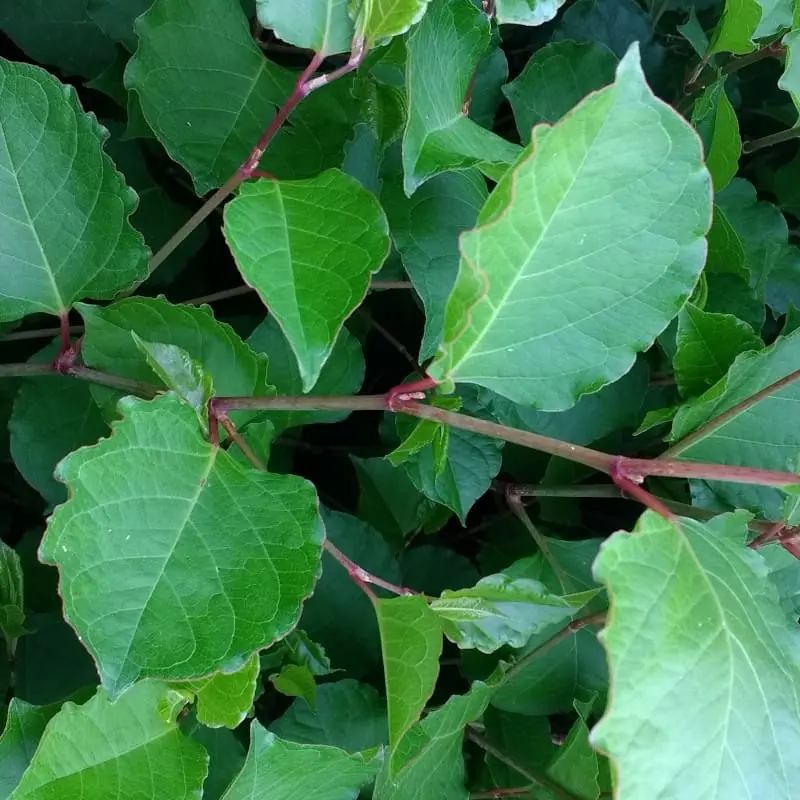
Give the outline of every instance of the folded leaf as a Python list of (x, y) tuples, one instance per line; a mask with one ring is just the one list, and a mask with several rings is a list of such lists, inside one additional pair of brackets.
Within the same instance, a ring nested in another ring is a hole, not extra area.
[(514, 401), (553, 412), (571, 407), (581, 395), (593, 392), (628, 372), (638, 352), (648, 348), (693, 290), (705, 260), (705, 235), (711, 219), (710, 182), (697, 137), (685, 121), (653, 95), (644, 81), (635, 45), (620, 63), (615, 84), (590, 96), (552, 128), (536, 127), (531, 144), (493, 192), (479, 218), (479, 228), (461, 236), (462, 267), (447, 306), (444, 343), (427, 373), (438, 382), (469, 382), (489, 388)]
[(39, 553), (43, 561), (59, 566), (65, 614), (97, 661), (104, 686), (115, 696), (138, 678), (156, 677), (168, 680), (185, 680), (240, 668), (252, 653), (291, 631), (298, 619), (302, 602), (311, 592), (319, 572), (322, 532), (314, 489), (301, 478), (263, 473), (240, 466), (229, 454), (205, 440), (194, 411), (169, 393), (149, 403), (126, 397), (119, 403), (123, 416), (110, 438), (71, 454), (59, 466), (59, 477), (71, 488), (71, 498), (51, 516)]
[(617, 771), (617, 794), (620, 800), (700, 798), (734, 800), (757, 797), (789, 798), (795, 795), (800, 756), (800, 633), (785, 617), (760, 555), (744, 545), (747, 515), (723, 516), (705, 525), (685, 518), (674, 524), (649, 511), (640, 518), (633, 535), (621, 531), (605, 542), (595, 565), (596, 576), (609, 588), (613, 601), (609, 624), (602, 637), (611, 661), (613, 702), (591, 736), (594, 745), (611, 756)]

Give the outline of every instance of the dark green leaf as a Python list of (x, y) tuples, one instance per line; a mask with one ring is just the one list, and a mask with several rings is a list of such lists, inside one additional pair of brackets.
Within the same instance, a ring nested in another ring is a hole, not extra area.
[(423, 544), (405, 552), (401, 562), (403, 586), (431, 595), (441, 594), (445, 589), (461, 589), (474, 585), (479, 579), (478, 572), (469, 559), (454, 550), (436, 545)]
[(186, 733), (201, 744), (208, 754), (209, 758), (208, 774), (203, 784), (202, 800), (219, 800), (244, 763), (246, 754), (244, 748), (231, 730), (224, 728), (208, 728), (191, 719), (181, 727)]
[(580, 800), (594, 800), (600, 796), (599, 775), (599, 755), (590, 745), (588, 721), (593, 701), (585, 703), (576, 701), (574, 705), (578, 716), (547, 770), (547, 775)]
[(25, 633), (24, 622), (24, 611), (25, 607), (23, 573), (19, 556), (15, 550), (0, 540), (0, 631), (7, 641), (7, 647), (13, 651), (15, 644), (15, 640)]
[(102, 31), (111, 39), (122, 44), (131, 52), (136, 48), (137, 41), (134, 32), (135, 19), (148, 10), (154, 0), (87, 0), (83, 0), (89, 16)]
[[(235, 671), (256, 651), (289, 632), (297, 622), (302, 602), (311, 592), (319, 570), (322, 536), (314, 488), (298, 477), (266, 474), (243, 468), (224, 451), (204, 440), (195, 413), (171, 394), (147, 403), (127, 397), (120, 402), (123, 420), (115, 425), (112, 437), (73, 454), (59, 464), (59, 477), (71, 487), (71, 499), (53, 514), (40, 549), (42, 559), (59, 567), (66, 615), (98, 661), (104, 685), (115, 695), (142, 676), (173, 680), (198, 678), (217, 670)], [(226, 536), (219, 535), (222, 518)]]

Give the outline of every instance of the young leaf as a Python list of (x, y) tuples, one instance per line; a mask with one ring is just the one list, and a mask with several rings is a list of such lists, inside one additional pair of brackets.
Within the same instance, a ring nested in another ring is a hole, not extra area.
[(276, 690), (287, 696), (301, 698), (312, 710), (315, 706), (317, 686), (313, 674), (306, 665), (286, 664), (281, 668), (280, 672), (270, 677), (270, 681)]
[(511, 106), (520, 138), (525, 145), (530, 141), (532, 128), (539, 123), (555, 124), (569, 111), (590, 93), (612, 83), (618, 60), (614, 54), (603, 45), (592, 42), (561, 41), (549, 44), (535, 51), (518, 77), (502, 89)]
[(270, 730), (281, 738), (302, 744), (318, 744), (338, 747), (350, 753), (369, 750), (389, 743), (386, 703), (371, 686), (347, 679), (338, 682), (322, 684), (317, 688), (315, 709), (301, 699), (296, 700), (285, 714), (270, 726)]
[(463, 230), (473, 227), (487, 196), (485, 179), (474, 169), (438, 175), (423, 185), (409, 199), (403, 190), (401, 176), (397, 172), (385, 180), (381, 200), (389, 221), (392, 239), (425, 310), (425, 327), (419, 357), (422, 362), (431, 358), (442, 340), (444, 331), (444, 308), (457, 276), (459, 263), (458, 236)]
[(66, 313), (75, 301), (82, 298), (109, 299), (145, 276), (148, 252), (140, 235), (131, 226), (128, 219), (136, 204), (136, 197), (102, 149), (107, 132), (81, 108), (75, 92), (38, 67), (0, 60), (0, 91), (4, 99), (0, 111), (0, 135), (6, 143), (0, 155), (0, 194), (3, 198), (3, 213), (0, 218), (0, 321), (19, 319), (28, 314), (42, 312), (58, 315)]
[(330, 170), (312, 179), (294, 182), (262, 180), (242, 186), (239, 196), (226, 206), (224, 233), (245, 281), (253, 287), (278, 321), (296, 355), (304, 389), (307, 393), (316, 383), (344, 322), (365, 298), (372, 274), (379, 269), (389, 252), (388, 223), (375, 197), (354, 180), (338, 170)]
[(692, 303), (687, 303), (678, 318), (677, 349), (673, 364), (678, 389), (684, 397), (692, 397), (703, 393), (724, 376), (737, 356), (746, 351), (762, 349), (765, 343), (756, 335), (751, 326), (731, 315), (704, 312)]
[(258, 654), (254, 653), (240, 670), (230, 673), (218, 672), (200, 680), (171, 684), (172, 690), (186, 697), (188, 701), (196, 704), (197, 719), (206, 726), (235, 728), (243, 721), (252, 708), (259, 677), (260, 668)]
[(376, 44), (406, 32), (422, 18), (431, 0), (349, 0), (350, 12), (356, 23), (356, 36), (365, 38), (367, 46), (371, 47)]
[(620, 531), (604, 544), (594, 570), (613, 596), (613, 614), (602, 636), (612, 664), (613, 702), (592, 734), (592, 744), (610, 754), (615, 764), (621, 797), (702, 797), (707, 798), (792, 797), (800, 761), (800, 672), (797, 667), (800, 644), (795, 626), (786, 621), (760, 555), (744, 546), (747, 514), (718, 518), (706, 525), (686, 518), (674, 524), (647, 510), (637, 524), (634, 536)]
[(692, 115), (692, 122), (702, 138), (706, 155), (706, 164), (712, 177), (714, 191), (718, 192), (727, 186), (738, 171), (738, 163), (742, 148), (742, 144), (737, 116), (726, 93), (724, 80), (720, 80), (708, 87), (695, 103)]
[(727, 52), (738, 54), (750, 53), (756, 46), (754, 40), (775, 34), (782, 28), (790, 28), (792, 21), (792, 9), (790, 0), (726, 0), (724, 10), (713, 37), (708, 53)]
[(496, 7), (496, 17), (498, 23), (503, 23), (532, 26), (541, 25), (554, 19), (560, 8), (567, 0), (497, 0)]
[(222, 800), (284, 800), (288, 798), (312, 797), (316, 800), (347, 800), (357, 797), (359, 790), (373, 779), (380, 764), (378, 756), (369, 758), (362, 754), (349, 754), (342, 750), (332, 747), (297, 744), (280, 739), (254, 721), (251, 727), (250, 747), (244, 766), (224, 795)]
[(297, 47), (309, 49), (322, 55), (331, 55), (350, 51), (354, 32), (353, 23), (348, 13), (348, 0), (302, 0), (298, 3), (288, 3), (283, 0), (256, 0), (257, 18), (264, 27), (271, 28), (279, 38)]
[(633, 364), (636, 352), (647, 348), (692, 292), (705, 259), (705, 236), (711, 217), (709, 176), (702, 164), (698, 139), (681, 117), (656, 99), (645, 84), (635, 46), (620, 63), (615, 84), (590, 96), (552, 129), (535, 128), (533, 142), (491, 195), (481, 215), (479, 228), (461, 237), (462, 265), (446, 311), (445, 342), (428, 373), (436, 382), (470, 382), (489, 388), (516, 402), (551, 411), (568, 409), (579, 397), (621, 377)]
[(119, 402), (124, 419), (115, 425), (113, 435), (95, 446), (77, 451), (60, 463), (58, 475), (71, 489), (71, 498), (52, 515), (39, 552), (43, 561), (59, 566), (66, 615), (98, 662), (104, 686), (115, 696), (138, 678), (193, 679), (219, 670), (232, 671), (240, 668), (251, 654), (289, 632), (297, 622), (303, 600), (310, 594), (318, 574), (322, 537), (315, 492), (303, 479), (245, 469), (203, 437), (195, 412), (169, 393), (149, 403), (128, 397)]
[(532, 635), (553, 624), (566, 621), (598, 593), (594, 590), (563, 596), (551, 594), (541, 582), (525, 579), (516, 579), (501, 573), (483, 578), (473, 587), (454, 591), (443, 591), (441, 598), (431, 601), (431, 608), (442, 620), (445, 635), (463, 649), (475, 648), (485, 653), (491, 653), (506, 645), (517, 648), (524, 646)]
[(442, 631), (440, 622), (423, 597), (417, 595), (375, 601), (374, 605), (380, 631), (382, 645), (388, 712), (390, 749), (394, 752), (410, 728), (419, 718), (434, 689), (439, 672), (439, 659), (442, 648)]
[[(796, 420), (798, 401), (800, 397), (800, 382), (795, 381), (742, 410), (719, 425), (709, 427), (701, 437), (687, 446), (678, 445), (677, 458), (693, 461), (701, 461), (778, 470), (795, 470), (800, 449), (800, 424)], [(767, 386), (795, 371), (800, 360), (800, 330), (758, 352), (746, 352), (734, 361), (726, 377), (703, 395), (684, 405), (675, 417), (670, 439), (677, 442)], [(779, 519), (783, 496), (778, 489), (720, 482), (712, 482), (713, 492), (734, 507), (749, 509), (764, 519)]]
[(424, 182), (438, 173), (454, 169), (463, 169), (483, 162), (504, 168), (518, 156), (519, 148), (480, 126), (465, 115), (463, 108), (467, 91), (477, 63), (490, 47), (490, 24), (486, 15), (469, 0), (432, 0), (428, 13), (407, 40), (408, 55), (407, 62), (408, 119), (403, 140), (404, 190), (409, 197)]
[(194, 800), (200, 796), (202, 784), (207, 772), (208, 756), (198, 743), (182, 735), (174, 722), (175, 703), (165, 686), (145, 680), (132, 687), (112, 704), (102, 689), (81, 707), (67, 701), (47, 726), (29, 766), (9, 800), (37, 800), (48, 797), (66, 797), (82, 800), (105, 797), (133, 800), (145, 796), (154, 800)]
[(485, 683), (476, 680), (467, 694), (453, 696), (440, 708), (427, 715), (424, 720), (415, 724), (409, 735), (402, 740), (392, 759), (386, 759), (377, 779), (374, 796), (375, 800), (462, 800), (466, 797), (464, 760), (462, 750), (465, 727), (483, 714), (496, 687), (492, 679)]

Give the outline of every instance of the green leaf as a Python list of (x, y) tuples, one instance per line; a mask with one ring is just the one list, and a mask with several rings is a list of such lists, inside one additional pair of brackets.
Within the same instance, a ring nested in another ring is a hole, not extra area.
[[(800, 453), (800, 424), (795, 423), (797, 402), (800, 397), (800, 383), (793, 382), (776, 392), (770, 394), (719, 425), (708, 428), (703, 436), (687, 447), (680, 447), (675, 457), (685, 460), (793, 471), (797, 469), (797, 460)], [(735, 360), (726, 377), (703, 395), (684, 405), (675, 417), (670, 439), (677, 442), (767, 386), (795, 371), (800, 360), (800, 332), (796, 331), (761, 351), (744, 353)], [(749, 509), (764, 519), (778, 519), (784, 495), (777, 489), (714, 481), (711, 485), (715, 494), (734, 507)]]
[(222, 727), (235, 728), (243, 721), (252, 708), (259, 677), (260, 668), (258, 654), (254, 653), (240, 670), (230, 673), (217, 672), (210, 676), (200, 680), (171, 684), (172, 689), (196, 704), (198, 721), (209, 727)]
[(381, 200), (388, 218), (393, 241), (425, 310), (425, 329), (419, 355), (421, 362), (433, 357), (443, 337), (445, 304), (457, 277), (459, 260), (458, 234), (474, 225), (487, 196), (485, 179), (474, 169), (438, 175), (424, 184), (409, 199), (404, 193), (399, 172), (385, 179)]
[[(95, 403), (88, 383), (61, 376), (48, 376), (24, 380), (17, 394), (9, 421), (10, 449), (15, 465), (22, 475), (52, 506), (67, 499), (66, 488), (54, 478), (55, 467), (61, 459), (80, 446), (91, 444), (108, 433), (108, 427)], [(45, 352), (52, 359), (55, 354), (55, 347), (48, 347)]]
[(373, 687), (349, 679), (332, 683), (321, 684), (317, 688), (315, 709), (302, 699), (296, 700), (285, 714), (270, 726), (270, 730), (283, 739), (306, 744), (317, 744), (335, 746), (352, 753), (369, 750), (388, 743), (388, 728), (386, 704)]
[(128, 218), (136, 204), (136, 197), (102, 149), (107, 132), (80, 107), (75, 91), (37, 67), (0, 60), (0, 91), (4, 97), (0, 114), (0, 134), (6, 143), (0, 155), (0, 193), (4, 197), (0, 225), (0, 321), (19, 319), (28, 314), (42, 312), (58, 315), (65, 312), (80, 298), (109, 299), (145, 276), (148, 252), (140, 235), (131, 227)]
[(296, 664), (308, 668), (312, 675), (318, 676), (327, 675), (332, 672), (330, 661), (323, 647), (314, 641), (302, 630), (294, 629), (281, 643), (288, 653), (291, 660)]
[(243, 768), (224, 795), (222, 800), (284, 800), (288, 798), (312, 797), (316, 800), (355, 800), (361, 788), (373, 779), (379, 766), (378, 757), (367, 758), (364, 754), (349, 754), (339, 748), (298, 744), (280, 739), (254, 721), (251, 727), (250, 748)]
[(225, 451), (206, 442), (194, 412), (169, 393), (148, 403), (128, 397), (119, 402), (124, 419), (115, 425), (112, 437), (71, 454), (59, 466), (59, 476), (71, 489), (71, 499), (53, 513), (40, 549), (41, 560), (59, 566), (65, 614), (99, 664), (103, 684), (115, 696), (138, 678), (188, 679), (240, 668), (252, 653), (289, 632), (297, 622), (303, 600), (311, 593), (319, 569), (322, 535), (314, 489), (301, 478), (266, 474), (240, 466)]
[(304, 665), (289, 664), (283, 666), (278, 674), (270, 676), (270, 680), (276, 690), (287, 696), (302, 698), (311, 708), (315, 707), (317, 686), (312, 673), (308, 667)]
[(531, 26), (538, 26), (550, 21), (555, 18), (560, 8), (567, 0), (497, 0), (496, 11), (497, 22)]
[(620, 531), (604, 544), (594, 570), (613, 596), (613, 614), (602, 637), (612, 664), (613, 702), (592, 735), (592, 743), (612, 756), (623, 797), (706, 798), (791, 797), (795, 790), (794, 776), (800, 766), (800, 711), (797, 631), (786, 621), (760, 555), (744, 546), (747, 516), (720, 517), (706, 525), (684, 518), (675, 525), (648, 510), (640, 519), (633, 536)]
[[(313, 596), (305, 603), (301, 626), (314, 640), (322, 644), (334, 667), (346, 669), (353, 677), (363, 677), (381, 664), (380, 640), (374, 611), (368, 598), (330, 554), (322, 553), (322, 575), (315, 588)], [(344, 513), (327, 512), (324, 517), (327, 537), (349, 558), (364, 568), (390, 582), (399, 583), (401, 575), (398, 564), (383, 537), (366, 522)]]
[(365, 39), (368, 47), (404, 33), (421, 20), (431, 0), (349, 0), (351, 15), (356, 22), (355, 28), (357, 36)]
[[(228, 396), (272, 394), (274, 390), (266, 382), (267, 360), (253, 351), (228, 324), (216, 320), (209, 306), (196, 307), (184, 305), (174, 305), (163, 299), (136, 297), (123, 300), (104, 308), (82, 304), (77, 305), (86, 327), (81, 353), (86, 364), (97, 369), (148, 383), (162, 384), (163, 365), (159, 370), (153, 369), (144, 353), (140, 350), (131, 334), (135, 334), (145, 341), (171, 345), (182, 350), (211, 378), (216, 393)], [(199, 392), (205, 391), (207, 378), (197, 374)], [(235, 411), (231, 418), (239, 420), (253, 415), (249, 412), (244, 416)], [(185, 364), (189, 373), (187, 389), (191, 386), (192, 364)]]
[(60, 708), (62, 704), (56, 703), (45, 706), (36, 706), (14, 697), (9, 704), (4, 730), (0, 739), (0, 799), (7, 800), (20, 781), (32, 758), (47, 724)]
[(792, 160), (775, 170), (773, 177), (773, 188), (778, 200), (778, 204), (782, 210), (800, 218), (800, 152)]
[(379, 627), (382, 645), (388, 713), (390, 750), (394, 752), (412, 725), (416, 722), (433, 692), (439, 672), (439, 659), (442, 648), (442, 629), (438, 618), (422, 596), (415, 595), (375, 601), (374, 605)]
[(565, 411), (552, 413), (537, 411), (509, 400), (489, 390), (483, 389), (478, 392), (478, 401), (494, 419), (504, 425), (530, 431), (579, 445), (588, 445), (623, 427), (634, 427), (640, 419), (649, 380), (649, 371), (644, 360), (640, 358), (628, 373), (618, 380), (597, 392), (581, 397), (573, 407)]
[(203, 784), (202, 800), (219, 800), (243, 765), (246, 757), (245, 749), (236, 737), (234, 732), (226, 728), (209, 728), (199, 724), (190, 717), (181, 727), (184, 731), (203, 746), (209, 756), (209, 764), (208, 775)]
[(469, 0), (433, 0), (425, 17), (409, 36), (407, 42), (408, 58), (407, 62), (408, 120), (403, 139), (404, 189), (409, 196), (428, 179), (441, 172), (473, 166), (483, 162), (504, 168), (518, 156), (519, 148), (480, 126), (463, 113), (463, 103), (475, 66), (490, 47), (490, 24), (486, 15)]
[(144, 355), (148, 364), (167, 388), (173, 391), (198, 414), (201, 424), (206, 424), (208, 417), (208, 402), (214, 392), (211, 375), (204, 371), (203, 367), (182, 348), (169, 344), (145, 342), (132, 330), (131, 335), (136, 345)]
[(729, 52), (735, 54), (745, 54), (755, 49), (756, 45), (754, 40), (775, 34), (782, 28), (790, 28), (792, 21), (791, 0), (726, 0), (723, 14), (717, 26), (708, 53)]
[(593, 701), (585, 703), (575, 701), (574, 706), (578, 716), (547, 770), (547, 775), (574, 796), (586, 800), (594, 800), (600, 796), (599, 775), (599, 756), (590, 744), (588, 723)]
[(684, 120), (654, 97), (645, 83), (634, 47), (620, 64), (615, 84), (588, 97), (567, 117), (551, 129), (537, 128), (531, 145), (489, 198), (477, 229), (461, 236), (462, 266), (446, 311), (445, 342), (428, 373), (435, 381), (476, 383), (523, 404), (551, 411), (567, 409), (581, 396), (616, 380), (631, 368), (637, 351), (646, 350), (692, 292), (705, 259), (705, 235), (711, 216), (709, 177), (702, 164), (698, 139)]
[[(437, 450), (433, 443), (426, 445), (403, 461), (402, 468), (417, 488), (432, 501), (446, 506), (457, 514), (462, 524), (466, 524), (467, 514), (477, 500), (486, 492), (501, 468), (503, 441), (455, 428), (448, 429), (441, 427), (448, 431), (441, 466), (437, 461)], [(403, 438), (414, 430), (415, 420), (404, 415), (396, 415), (397, 432)]]
[(200, 797), (202, 784), (207, 772), (208, 757), (199, 744), (181, 734), (174, 722), (174, 700), (163, 685), (145, 681), (132, 687), (112, 704), (102, 689), (81, 707), (67, 701), (47, 726), (29, 766), (9, 800), (38, 800), (42, 798), (70, 797), (80, 800), (108, 797), (130, 800), (146, 796), (155, 800), (193, 800)]
[(318, 380), (322, 368), (330, 356), (343, 323), (364, 300), (372, 274), (379, 269), (389, 252), (388, 223), (375, 197), (352, 178), (337, 170), (330, 170), (315, 178), (302, 181), (283, 181), (261, 180), (243, 185), (238, 196), (226, 206), (224, 233), (245, 281), (254, 288), (276, 318), (296, 355), (304, 389), (307, 393)]
[[(136, 26), (140, 45), (125, 70), (125, 85), (138, 97), (144, 117), (171, 157), (189, 171), (198, 194), (203, 194), (225, 182), (247, 158), (278, 109), (292, 91), (297, 75), (265, 59), (250, 33), (249, 25), (238, 0), (157, 0)], [(292, 115), (291, 122), (279, 131), (261, 162), (262, 169), (286, 178), (306, 178), (341, 162), (343, 146), (351, 134), (350, 116), (355, 103), (350, 94), (352, 81), (343, 80), (307, 98)]]
[(135, 50), (137, 41), (134, 32), (135, 19), (148, 10), (154, 0), (87, 0), (83, 1), (89, 16), (102, 31), (111, 39), (122, 44), (131, 52)]
[(302, 0), (298, 3), (287, 4), (284, 0), (256, 0), (257, 19), (265, 27), (273, 29), (277, 37), (297, 47), (309, 49), (323, 55), (331, 55), (350, 51), (354, 30), (353, 23), (348, 14), (348, 0)]
[(414, 726), (400, 744), (391, 761), (387, 759), (378, 775), (374, 796), (375, 800), (462, 800), (466, 799), (464, 759), (462, 749), (465, 726), (477, 719), (483, 714), (496, 687), (494, 681), (474, 682), (468, 694), (451, 696), (441, 708), (432, 712)]
[(25, 617), (24, 610), (25, 606), (23, 572), (19, 556), (16, 551), (0, 540), (0, 631), (6, 640), (9, 652), (13, 652), (14, 648), (13, 642), (25, 633), (24, 623)]
[(701, 394), (724, 376), (737, 356), (746, 351), (763, 349), (764, 344), (748, 324), (731, 315), (706, 312), (688, 302), (678, 317), (677, 350), (673, 363), (678, 389), (685, 398)]
[(506, 645), (517, 648), (524, 646), (533, 634), (541, 631), (544, 627), (570, 619), (583, 606), (597, 594), (595, 590), (563, 596), (553, 594), (540, 582), (528, 579), (515, 579), (505, 573), (483, 577), (474, 587), (453, 591), (449, 590), (442, 592), (441, 598), (432, 600), (430, 608), (443, 620), (443, 631), (448, 638), (463, 649), (475, 648), (485, 653), (491, 653)]
[(67, 75), (79, 75), (85, 77), (94, 77), (114, 60), (115, 50), (114, 45), (94, 22), (88, 13), (86, 0), (60, 0), (56, 5), (48, 0), (5, 0), (0, 7), (0, 27), (32, 60), (56, 67)]
[(800, 111), (800, 59), (797, 58), (800, 51), (800, 30), (792, 30), (783, 37), (782, 43), (786, 49), (785, 70), (778, 82), (780, 88), (789, 93), (796, 108)]
[(706, 155), (706, 164), (712, 177), (714, 191), (721, 191), (734, 177), (738, 170), (738, 163), (742, 150), (742, 144), (737, 116), (725, 91), (725, 80), (720, 80), (708, 87), (695, 103), (692, 114), (692, 123), (702, 138)]
[(451, 549), (437, 545), (424, 544), (404, 552), (401, 563), (402, 573), (402, 585), (429, 595), (439, 595), (446, 589), (458, 589), (470, 587), (478, 581), (479, 576), (475, 567), (467, 557)]
[(746, 266), (745, 245), (724, 211), (719, 205), (715, 204), (713, 208), (713, 218), (711, 227), (708, 233), (708, 253), (705, 273), (707, 278), (710, 273), (735, 275), (749, 283), (750, 274)]
[(569, 111), (590, 93), (612, 83), (618, 60), (614, 54), (603, 45), (593, 42), (560, 41), (549, 44), (535, 51), (518, 77), (502, 89), (512, 108), (517, 129), (524, 144), (529, 144), (533, 127), (539, 123), (555, 124)]

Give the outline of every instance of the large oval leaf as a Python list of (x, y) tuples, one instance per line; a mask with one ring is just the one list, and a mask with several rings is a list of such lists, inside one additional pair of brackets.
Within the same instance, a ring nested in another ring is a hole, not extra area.
[(302, 602), (311, 592), (319, 570), (323, 534), (313, 487), (299, 477), (272, 475), (241, 467), (228, 453), (204, 440), (195, 412), (170, 393), (148, 403), (127, 397), (119, 403), (124, 416), (109, 439), (69, 455), (59, 466), (59, 476), (70, 488), (73, 496), (52, 515), (40, 550), (41, 560), (59, 566), (65, 614), (96, 659), (104, 686), (115, 695), (140, 677), (183, 680), (240, 668), (252, 653), (289, 632), (299, 617)]
[(41, 69), (0, 59), (0, 228), (0, 321), (19, 319), (30, 313), (45, 312), (58, 315), (65, 312), (80, 298), (109, 299), (146, 275), (148, 252), (141, 237), (127, 221), (136, 206), (136, 197), (102, 149), (107, 133), (92, 115), (84, 113), (74, 91)]
[(614, 381), (631, 368), (637, 352), (648, 348), (692, 292), (705, 258), (705, 235), (711, 219), (710, 178), (702, 163), (700, 141), (686, 122), (652, 94), (645, 82), (634, 45), (620, 64), (615, 84), (588, 97), (553, 128), (536, 127), (531, 145), (489, 198), (476, 229), (461, 236), (462, 265), (446, 311), (445, 341), (428, 374), (437, 381), (469, 382), (485, 386), (517, 402), (552, 411), (567, 409), (581, 396)]

